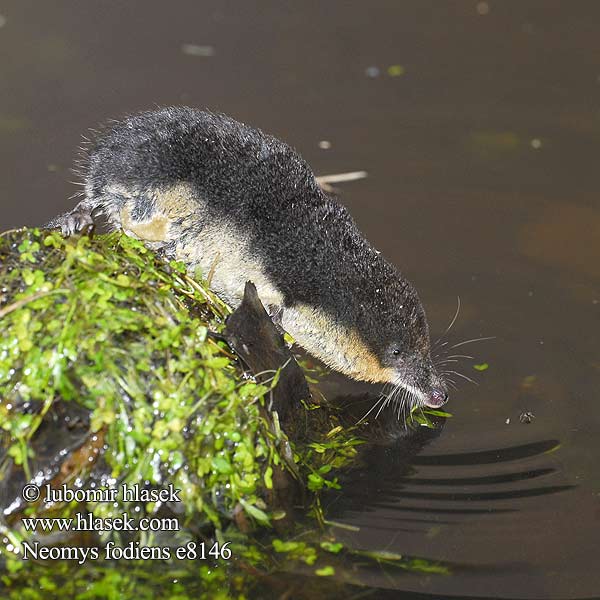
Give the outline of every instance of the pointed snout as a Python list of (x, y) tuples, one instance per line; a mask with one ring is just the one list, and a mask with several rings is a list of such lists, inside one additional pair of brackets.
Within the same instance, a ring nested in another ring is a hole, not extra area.
[(424, 401), (426, 406), (432, 408), (438, 408), (444, 405), (448, 400), (448, 393), (441, 389), (433, 389)]

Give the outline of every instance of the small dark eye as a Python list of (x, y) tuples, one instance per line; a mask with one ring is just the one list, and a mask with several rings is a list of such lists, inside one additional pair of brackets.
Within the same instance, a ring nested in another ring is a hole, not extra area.
[(399, 356), (400, 354), (400, 350), (398, 349), (394, 349), (392, 352), (393, 355), (395, 356)]

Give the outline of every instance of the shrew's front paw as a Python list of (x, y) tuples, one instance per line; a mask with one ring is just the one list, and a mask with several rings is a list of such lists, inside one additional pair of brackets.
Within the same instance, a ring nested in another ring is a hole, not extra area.
[(88, 233), (92, 231), (94, 227), (94, 222), (90, 211), (85, 208), (76, 207), (73, 211), (66, 213), (55, 218), (48, 222), (45, 227), (53, 229), (59, 229), (64, 236), (67, 237), (77, 233), (87, 231)]

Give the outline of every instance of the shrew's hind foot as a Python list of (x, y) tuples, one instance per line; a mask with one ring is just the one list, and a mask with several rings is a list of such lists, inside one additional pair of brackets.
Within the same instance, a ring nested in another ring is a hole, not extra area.
[(76, 206), (73, 210), (57, 217), (48, 222), (44, 227), (52, 229), (59, 229), (64, 237), (68, 237), (74, 234), (84, 232), (91, 233), (94, 227), (94, 222), (92, 214), (92, 209), (86, 204), (82, 202)]

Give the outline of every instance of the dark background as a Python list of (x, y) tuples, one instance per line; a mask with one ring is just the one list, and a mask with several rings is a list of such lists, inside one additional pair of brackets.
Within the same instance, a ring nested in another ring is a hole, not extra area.
[[(600, 2), (535, 1), (241, 2), (36, 2), (19, 0), (0, 4), (0, 229), (39, 224), (74, 205), (71, 166), (84, 132), (105, 120), (155, 106), (185, 104), (220, 111), (279, 136), (298, 149), (319, 174), (367, 170), (368, 179), (341, 185), (341, 197), (369, 239), (411, 278), (423, 298), (434, 334), (444, 330), (460, 296), (463, 307), (451, 334), (452, 343), (489, 334), (497, 339), (469, 347), (475, 358), (464, 362), (459, 370), (479, 380), (480, 386), (462, 385), (447, 407), (455, 415), (427, 452), (441, 455), (496, 449), (555, 439), (561, 446), (549, 456), (518, 460), (513, 469), (533, 469), (532, 460), (552, 465), (552, 485), (574, 485), (573, 489), (543, 496), (464, 504), (490, 507), (490, 515), (441, 519), (407, 529), (402, 485), (384, 507), (378, 503), (380, 489), (358, 508), (336, 516), (362, 528), (350, 541), (358, 546), (457, 561), (472, 568), (467, 574), (451, 578), (414, 577), (398, 580), (372, 573), (373, 585), (442, 593), (479, 594), (488, 596), (561, 598), (599, 596), (600, 477), (598, 473), (600, 355), (598, 348), (600, 297), (600, 168)], [(480, 464), (468, 473), (482, 475), (505, 467)], [(442, 477), (462, 476), (465, 469), (436, 467)], [(458, 500), (432, 501), (441, 514)], [(518, 421), (524, 409), (536, 416), (529, 426)], [(472, 365), (485, 362), (490, 366), (480, 374)], [(514, 512), (493, 512), (501, 506)]]

